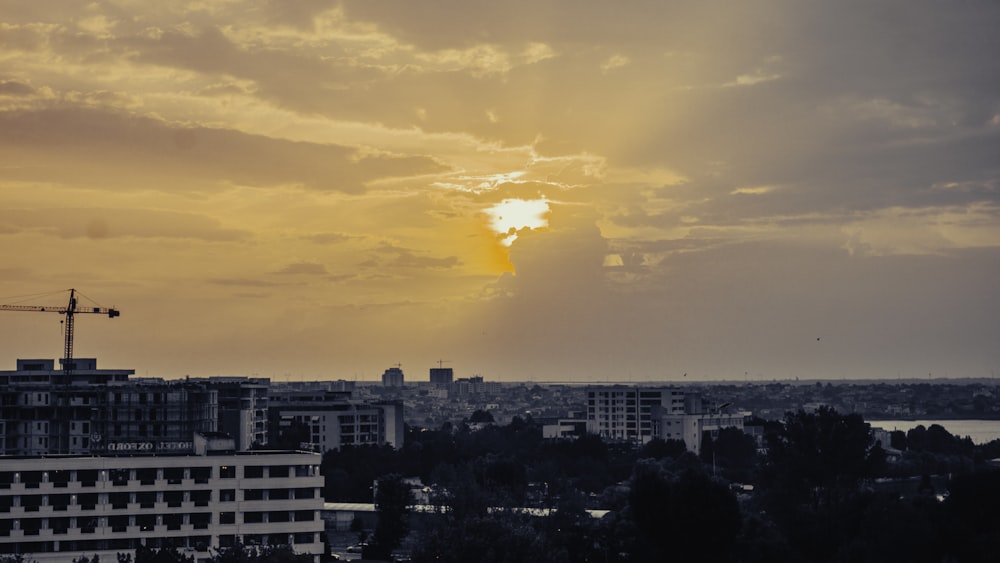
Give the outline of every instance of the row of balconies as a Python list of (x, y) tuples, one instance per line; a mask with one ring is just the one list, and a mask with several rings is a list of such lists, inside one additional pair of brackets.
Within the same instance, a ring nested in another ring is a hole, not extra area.
[[(84, 512), (97, 516), (106, 514), (137, 513), (152, 510), (163, 512), (192, 511), (210, 506), (211, 500), (178, 501), (132, 502), (125, 504), (99, 503), (64, 505), (42, 505), (34, 506), (8, 505), (2, 507), (1, 519), (8, 515), (15, 516), (59, 516), (64, 513), (69, 514), (78, 514)], [(243, 500), (238, 503), (234, 500), (228, 501), (214, 501), (215, 507), (222, 507), (239, 505), (242, 511), (268, 508), (281, 510), (288, 509), (306, 508), (318, 502), (316, 496), (307, 498), (286, 498)]]
[[(90, 489), (94, 491), (133, 492), (148, 490), (152, 488), (162, 490), (168, 487), (193, 487), (199, 485), (207, 485), (211, 481), (207, 479), (157, 479), (152, 480), (106, 481), (74, 481), (70, 482), (0, 483), (0, 494), (8, 490), (13, 493), (30, 492), (68, 492), (83, 489)], [(323, 479), (319, 476), (298, 477), (297, 476), (267, 478), (263, 477), (225, 478), (217, 478), (211, 485), (212, 489), (232, 487), (234, 483), (242, 484), (248, 481), (255, 481), (266, 480), (270, 488), (292, 488), (306, 486), (321, 486)], [(305, 481), (319, 481), (320, 485), (304, 482)]]
[(0, 544), (13, 540), (29, 538), (33, 540), (54, 540), (87, 539), (96, 536), (132, 537), (139, 536), (161, 536), (172, 535), (178, 532), (187, 532), (194, 533), (207, 531), (211, 533), (272, 534), (312, 532), (320, 532), (324, 529), (322, 520), (318, 519), (311, 521), (306, 521), (212, 524), (203, 523), (197, 524), (188, 523), (176, 525), (171, 525), (159, 523), (154, 525), (105, 526), (23, 529), (0, 529)]

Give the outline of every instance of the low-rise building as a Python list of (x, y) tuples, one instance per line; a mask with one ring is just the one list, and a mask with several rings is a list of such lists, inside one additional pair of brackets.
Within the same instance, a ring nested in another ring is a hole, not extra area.
[(269, 408), (271, 435), (271, 443), (281, 443), (285, 434), (301, 433), (301, 446), (316, 451), (337, 450), (346, 445), (389, 445), (397, 449), (403, 448), (404, 435), (403, 404), (399, 401), (378, 401), (369, 403), (351, 400), (348, 393), (328, 392), (321, 394), (306, 392), (273, 393)]
[(321, 511), (323, 478), (319, 471), (321, 457), (316, 453), (283, 451), (235, 452), (232, 439), (196, 435), (192, 453), (180, 455), (136, 455), (148, 449), (137, 443), (135, 449), (117, 452), (129, 455), (4, 457), (0, 463), (0, 555), (20, 554), (39, 563), (64, 562), (81, 555), (115, 561), (117, 553), (131, 553), (141, 545), (151, 548), (174, 548), (202, 563), (210, 559), (214, 551), (241, 543), (255, 545), (289, 545), (298, 553), (311, 554), (317, 562), (323, 552)]

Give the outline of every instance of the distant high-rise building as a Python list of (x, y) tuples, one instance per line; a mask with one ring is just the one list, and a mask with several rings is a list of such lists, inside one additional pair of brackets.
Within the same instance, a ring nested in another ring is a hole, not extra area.
[(448, 385), (452, 383), (453, 379), (453, 368), (447, 368), (439, 367), (437, 368), (430, 368), (430, 373), (429, 375), (431, 384), (442, 385)]
[(390, 367), (382, 374), (382, 384), (386, 387), (404, 387), (404, 374), (400, 367)]

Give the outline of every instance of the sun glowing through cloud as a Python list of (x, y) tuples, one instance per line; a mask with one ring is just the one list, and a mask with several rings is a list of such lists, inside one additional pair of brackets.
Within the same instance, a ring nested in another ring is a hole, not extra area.
[(535, 200), (513, 199), (505, 199), (485, 211), (490, 217), (490, 228), (498, 234), (503, 245), (510, 246), (517, 237), (517, 232), (523, 229), (540, 229), (548, 226), (549, 201), (543, 198)]

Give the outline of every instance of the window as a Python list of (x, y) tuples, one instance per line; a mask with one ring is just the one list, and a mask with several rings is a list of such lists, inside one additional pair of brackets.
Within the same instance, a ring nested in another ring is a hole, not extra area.
[(271, 466), (269, 470), (269, 476), (272, 478), (280, 477), (281, 478), (285, 478), (289, 476), (289, 466)]
[(112, 530), (112, 532), (126, 532), (129, 524), (129, 516), (125, 515), (120, 515), (116, 516), (110, 516), (108, 519), (108, 523)]
[(111, 481), (113, 486), (123, 486), (127, 485), (130, 475), (130, 469), (115, 468), (109, 470), (109, 480)]
[(244, 489), (244, 500), (247, 501), (263, 500), (263, 489)]
[(263, 466), (245, 466), (244, 469), (244, 478), (263, 478)]
[(184, 495), (183, 491), (172, 490), (168, 491), (163, 491), (163, 499), (165, 503), (166, 501), (168, 507), (174, 508), (182, 506)]
[(35, 512), (39, 511), (41, 505), (42, 497), (41, 495), (26, 495), (21, 497), (21, 505), (26, 512)]
[(53, 483), (54, 487), (61, 488), (67, 487), (70, 476), (70, 472), (67, 470), (53, 470), (49, 472), (49, 481)]
[(236, 500), (235, 495), (235, 489), (221, 489), (219, 494), (219, 498), (220, 502), (233, 502)]
[(296, 522), (307, 521), (315, 521), (315, 511), (307, 510), (294, 511), (294, 517)]
[(163, 469), (163, 478), (167, 480), (168, 484), (175, 485), (180, 484), (184, 476), (184, 467), (168, 467)]
[(244, 523), (250, 524), (255, 523), (263, 523), (264, 519), (263, 518), (264, 512), (253, 511), (251, 512), (244, 512)]
[(83, 510), (95, 510), (98, 500), (98, 493), (81, 493), (77, 495), (77, 501)]
[(294, 540), (293, 540), (295, 544), (304, 544), (315, 543), (315, 533), (299, 532), (294, 534)]
[(108, 500), (112, 507), (112, 509), (126, 509), (130, 499), (130, 494), (126, 492), (115, 492), (113, 493), (109, 493)]
[(167, 528), (167, 530), (179, 530), (183, 523), (183, 514), (176, 513), (163, 514), (163, 523)]
[(139, 527), (140, 531), (150, 531), (154, 530), (156, 523), (156, 516), (147, 514), (141, 514), (135, 516), (135, 524)]
[(66, 511), (70, 502), (70, 494), (59, 494), (57, 495), (49, 495), (49, 504), (52, 508), (53, 511)]
[(95, 487), (98, 476), (98, 471), (95, 469), (91, 470), (77, 470), (77, 480), (80, 481), (83, 487)]
[(135, 493), (137, 502), (140, 504), (140, 508), (153, 508), (156, 501), (156, 492), (150, 491), (143, 491)]
[(290, 498), (291, 494), (291, 490), (287, 489), (270, 489), (268, 495), (268, 500), (286, 500)]
[(207, 490), (200, 490), (196, 491), (191, 491), (190, 496), (190, 500), (197, 506), (201, 507), (208, 506), (211, 500), (211, 491)]
[(235, 512), (219, 512), (219, 524), (235, 524)]
[(191, 467), (190, 470), (190, 475), (196, 484), (204, 484), (208, 482), (211, 477), (211, 467)]
[(225, 479), (231, 479), (236, 477), (236, 472), (234, 466), (220, 466), (220, 478)]
[(136, 470), (136, 476), (142, 485), (153, 485), (157, 477), (158, 468), (141, 468)]
[(26, 488), (38, 488), (42, 480), (42, 471), (23, 471), (21, 474), (21, 482), (24, 483)]
[(211, 513), (195, 513), (190, 515), (190, 523), (193, 525), (194, 529), (207, 529), (211, 523)]
[(49, 526), (52, 530), (53, 534), (67, 534), (68, 530), (70, 526), (70, 519), (67, 517), (62, 517), (58, 518), (49, 518)]

